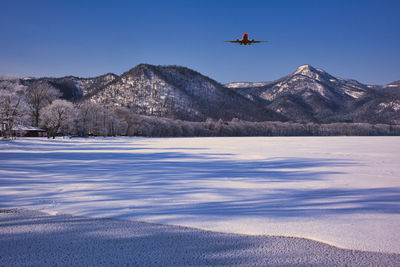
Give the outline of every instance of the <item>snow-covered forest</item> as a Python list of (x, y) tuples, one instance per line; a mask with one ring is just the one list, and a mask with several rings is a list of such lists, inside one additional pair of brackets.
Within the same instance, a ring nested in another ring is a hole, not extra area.
[(93, 102), (89, 99), (72, 102), (60, 98), (61, 94), (59, 90), (46, 83), (38, 81), (28, 86), (22, 85), (19, 79), (8, 78), (0, 80), (0, 116), (2, 136), (6, 138), (12, 136), (14, 128), (21, 125), (39, 127), (47, 131), (50, 138), (59, 135), (95, 136), (151, 136), (155, 137), (170, 136), (290, 136), (347, 135), (400, 135), (400, 125), (358, 123), (333, 123), (327, 124), (269, 121), (255, 122), (245, 121), (235, 118), (229, 121), (210, 119), (200, 122), (186, 121), (160, 117), (141, 115), (126, 107), (112, 107)]

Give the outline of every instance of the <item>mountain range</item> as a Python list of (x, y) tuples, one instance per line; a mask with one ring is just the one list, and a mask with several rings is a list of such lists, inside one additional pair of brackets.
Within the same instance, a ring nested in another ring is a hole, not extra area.
[(385, 86), (375, 85), (365, 85), (355, 80), (339, 78), (333, 76), (321, 69), (315, 68), (309, 65), (302, 65), (291, 74), (272, 82), (258, 83), (232, 83), (225, 85), (235, 90), (241, 94), (254, 101), (262, 102), (264, 106), (281, 114), (295, 121), (302, 122), (321, 122), (325, 123), (334, 122), (359, 122), (382, 123), (399, 123), (400, 115), (400, 81), (391, 83)]
[(235, 82), (224, 85), (189, 68), (178, 66), (157, 66), (146, 64), (141, 64), (119, 76), (111, 73), (92, 78), (82, 78), (71, 76), (59, 78), (26, 78), (20, 79), (20, 83), (28, 86), (36, 82), (44, 83), (60, 90), (63, 98), (74, 101), (91, 101), (107, 107), (125, 107), (138, 114), (194, 121), (203, 121), (209, 118), (216, 119), (230, 120), (234, 118), (251, 121), (285, 121), (322, 123), (341, 122), (360, 122), (400, 124), (400, 80), (386, 85), (367, 85), (354, 80), (335, 77), (321, 69), (306, 65), (299, 66), (293, 73), (274, 81), (266, 82)]

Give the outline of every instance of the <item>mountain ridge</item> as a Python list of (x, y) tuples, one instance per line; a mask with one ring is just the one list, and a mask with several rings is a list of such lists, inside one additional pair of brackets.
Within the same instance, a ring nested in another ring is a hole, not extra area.
[[(125, 72), (112, 81), (84, 96), (83, 99), (111, 107), (125, 107), (130, 109), (137, 114), (198, 121), (202, 121), (208, 118), (229, 120), (235, 118), (253, 121), (262, 120), (286, 120), (284, 117), (269, 110), (255, 104), (236, 92), (229, 89), (212, 79), (198, 72), (185, 67), (172, 65), (168, 66), (156, 66), (148, 64), (140, 64), (135, 67)], [(241, 106), (241, 111), (236, 107)]]
[[(320, 123), (341, 122), (362, 122), (385, 123), (397, 123), (399, 119), (400, 115), (397, 108), (400, 105), (399, 96), (395, 91), (390, 92), (384, 86), (370, 85), (366, 85), (351, 79), (336, 78), (325, 71), (306, 64), (298, 67), (293, 73), (262, 86), (252, 87), (248, 85), (244, 87), (236, 86), (232, 83), (227, 85), (250, 99), (263, 101), (264, 106), (282, 114), (289, 118), (294, 118), (294, 121), (301, 122), (316, 122)], [(392, 107), (392, 110), (385, 110), (386, 107)]]
[(301, 65), (292, 73), (273, 81), (259, 82), (237, 82), (222, 84), (196, 71), (186, 67), (173, 65), (159, 66), (148, 64), (140, 64), (119, 75), (110, 73), (90, 78), (67, 76), (56, 78), (49, 77), (37, 78), (25, 78), (19, 79), (21, 84), (28, 86), (36, 82), (41, 82), (60, 90), (63, 98), (74, 101), (91, 101), (111, 108), (124, 107), (138, 114), (204, 122), (207, 118), (229, 120), (236, 118), (243, 120), (256, 121), (276, 120), (284, 121), (326, 123), (338, 122), (400, 123), (400, 81), (395, 81), (386, 85), (367, 85), (352, 79), (346, 79), (335, 77), (324, 70), (307, 64)]

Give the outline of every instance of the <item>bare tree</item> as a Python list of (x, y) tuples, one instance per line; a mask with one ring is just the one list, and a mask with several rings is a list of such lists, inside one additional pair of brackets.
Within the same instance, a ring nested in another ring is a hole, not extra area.
[(37, 127), (39, 126), (40, 117), (40, 113), (41, 109), (48, 105), (53, 101), (61, 96), (61, 93), (56, 89), (47, 83), (39, 81), (37, 81), (27, 88), (26, 93), (27, 100), (30, 107), (33, 120), (33, 125)]
[(18, 83), (11, 83), (5, 86), (3, 82), (0, 92), (0, 117), (1, 131), (4, 138), (12, 137), (12, 130), (15, 126), (19, 124), (23, 124), (26, 120), (27, 107), (24, 95), (25, 91), (25, 86), (21, 85)]
[(125, 135), (129, 136), (130, 135), (135, 135), (132, 133), (136, 130), (135, 127), (138, 117), (133, 111), (128, 109), (128, 108), (123, 107), (119, 107), (114, 110), (114, 112), (118, 119), (120, 123), (121, 128), (120, 128), (118, 133), (121, 135)]
[(78, 127), (80, 132), (85, 136), (95, 134), (95, 128), (98, 123), (97, 124), (99, 109), (103, 108), (99, 105), (99, 104), (87, 101), (85, 102), (80, 103), (77, 107), (79, 112), (78, 117)]
[(78, 131), (82, 133), (84, 136), (91, 135), (99, 135), (108, 136), (106, 135), (114, 136), (120, 133), (119, 128), (120, 122), (118, 118), (113, 109), (108, 109), (96, 103), (90, 102), (89, 101), (80, 103), (77, 107), (79, 112), (78, 119)]
[(45, 107), (42, 111), (42, 115), (41, 126), (47, 130), (49, 135), (54, 139), (59, 130), (63, 130), (69, 132), (73, 125), (74, 117), (76, 114), (75, 108), (71, 102), (64, 100), (54, 100), (53, 103)]

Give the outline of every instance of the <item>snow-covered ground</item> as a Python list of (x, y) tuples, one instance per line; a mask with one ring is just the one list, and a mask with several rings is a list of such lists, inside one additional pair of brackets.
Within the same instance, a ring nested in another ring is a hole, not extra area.
[(108, 217), (187, 226), (210, 230), (233, 233), (277, 235), (309, 238), (342, 247), (362, 250), (400, 253), (400, 156), (400, 137), (239, 137), (235, 138), (113, 138), (79, 139), (19, 139), (15, 141), (0, 141), (0, 208), (26, 208), (53, 213), (79, 215), (94, 217)]
[(287, 237), (256, 236), (221, 233), (190, 228), (123, 220), (101, 219), (89, 219), (85, 217), (62, 215), (50, 215), (36, 211), (16, 210), (0, 210), (0, 266), (147, 266), (199, 266), (321, 266), (393, 266), (398, 267), (400, 262), (400, 254), (390, 254), (375, 252), (366, 252), (342, 249), (318, 242), (306, 239)]

